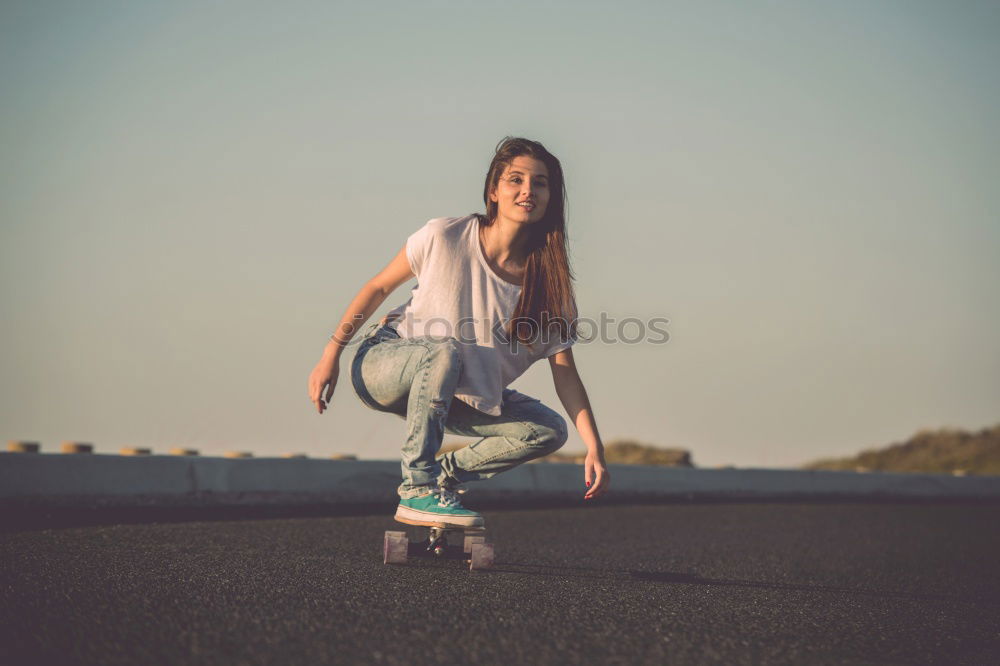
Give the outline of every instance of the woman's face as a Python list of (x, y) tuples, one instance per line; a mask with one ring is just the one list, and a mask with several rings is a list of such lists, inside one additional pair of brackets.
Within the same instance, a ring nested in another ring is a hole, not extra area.
[(550, 195), (547, 167), (544, 162), (528, 156), (516, 156), (506, 168), (489, 198), (498, 204), (498, 218), (504, 218), (515, 223), (535, 223), (544, 217)]

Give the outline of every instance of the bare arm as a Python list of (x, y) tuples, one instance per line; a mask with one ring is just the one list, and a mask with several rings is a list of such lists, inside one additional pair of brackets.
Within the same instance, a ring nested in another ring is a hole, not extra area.
[(404, 246), (385, 268), (363, 286), (349, 305), (327, 344), (319, 361), (309, 376), (308, 385), (310, 399), (321, 414), (332, 397), (339, 374), (339, 361), (341, 353), (354, 335), (392, 292), (402, 284), (415, 276), (411, 270)]
[(347, 308), (340, 322), (334, 331), (323, 352), (323, 357), (337, 362), (343, 350), (369, 317), (384, 301), (388, 295), (379, 288), (369, 282), (362, 287)]
[(605, 493), (611, 483), (604, 456), (604, 447), (597, 429), (596, 423), (586, 390), (575, 365), (572, 349), (566, 349), (549, 357), (550, 365), (557, 394), (588, 449), (585, 461), (585, 481), (589, 489), (585, 495), (585, 500)]
[(362, 287), (347, 308), (324, 351), (324, 357), (339, 359), (343, 349), (371, 315), (395, 289), (408, 280), (415, 277), (410, 268), (404, 246), (386, 267)]

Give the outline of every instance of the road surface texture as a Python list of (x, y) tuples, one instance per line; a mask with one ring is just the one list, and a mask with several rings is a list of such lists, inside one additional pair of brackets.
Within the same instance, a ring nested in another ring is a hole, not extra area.
[(489, 537), (496, 547), (497, 565), (491, 572), (471, 573), (457, 561), (419, 561), (402, 566), (382, 565), (383, 531), (400, 527), (389, 517), (339, 517), (91, 526), (0, 534), (0, 663), (9, 664), (436, 664), (1000, 664), (1000, 505), (717, 503), (623, 506), (485, 513)]

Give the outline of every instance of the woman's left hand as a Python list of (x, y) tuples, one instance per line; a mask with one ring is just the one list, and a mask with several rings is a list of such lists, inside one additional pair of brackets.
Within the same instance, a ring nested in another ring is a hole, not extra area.
[(589, 489), (585, 495), (584, 500), (592, 499), (601, 495), (609, 489), (610, 485), (610, 476), (604, 458), (603, 452), (592, 451), (588, 453), (585, 459), (585, 481)]

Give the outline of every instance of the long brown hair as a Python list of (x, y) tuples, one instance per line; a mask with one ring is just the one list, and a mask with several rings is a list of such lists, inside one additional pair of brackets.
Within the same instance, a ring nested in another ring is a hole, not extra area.
[(484, 191), (486, 215), (477, 214), (481, 226), (488, 227), (494, 224), (498, 215), (498, 203), (490, 201), (490, 194), (498, 185), (500, 178), (516, 156), (528, 156), (543, 162), (547, 167), (550, 196), (544, 218), (531, 226), (531, 234), (527, 242), (527, 254), (524, 279), (520, 298), (510, 321), (506, 323), (504, 330), (510, 343), (519, 342), (531, 348), (536, 334), (543, 341), (557, 335), (560, 342), (577, 337), (577, 312), (573, 284), (574, 276), (568, 259), (565, 213), (566, 193), (561, 163), (541, 143), (523, 138), (507, 136), (498, 143), (486, 176)]

